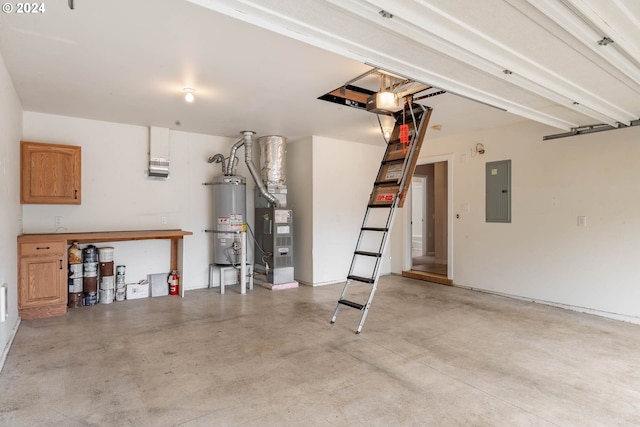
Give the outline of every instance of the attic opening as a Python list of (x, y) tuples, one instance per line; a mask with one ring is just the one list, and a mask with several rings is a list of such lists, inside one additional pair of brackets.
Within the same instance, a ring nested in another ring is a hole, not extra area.
[(377, 68), (372, 69), (352, 79), (341, 86), (317, 98), (318, 99), (367, 111), (377, 114), (391, 115), (402, 109), (405, 100), (413, 102), (446, 93), (446, 91), (438, 89), (426, 84), (383, 71)]

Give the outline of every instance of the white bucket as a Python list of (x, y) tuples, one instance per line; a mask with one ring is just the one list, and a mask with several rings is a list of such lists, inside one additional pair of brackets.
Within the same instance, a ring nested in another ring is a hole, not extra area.
[(101, 276), (99, 279), (99, 285), (101, 290), (114, 290), (115, 286), (115, 281), (114, 276)]
[(114, 248), (112, 247), (101, 247), (103, 248), (98, 248), (99, 261), (102, 262), (112, 262), (114, 259)]
[(98, 273), (98, 262), (86, 262), (88, 263), (83, 263), (83, 277), (97, 277)]
[(71, 279), (75, 279), (82, 278), (83, 276), (83, 264), (69, 264), (69, 278)]

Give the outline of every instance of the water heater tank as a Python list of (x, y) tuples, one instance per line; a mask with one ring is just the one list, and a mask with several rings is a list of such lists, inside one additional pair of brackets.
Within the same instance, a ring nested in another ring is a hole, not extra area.
[(214, 250), (214, 263), (219, 264), (240, 264), (240, 257), (234, 253), (233, 246), (235, 242), (240, 242), (240, 234), (246, 221), (246, 178), (238, 176), (219, 176), (214, 178), (212, 185), (213, 190)]

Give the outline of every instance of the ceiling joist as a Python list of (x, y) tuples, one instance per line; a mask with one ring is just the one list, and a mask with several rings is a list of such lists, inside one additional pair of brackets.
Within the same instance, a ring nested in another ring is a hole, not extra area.
[[(541, 0), (507, 0), (493, 2), (491, 14), (478, 2), (460, 3), (436, 2), (432, 0), (401, 2), (390, 0), (329, 0), (322, 2), (304, 0), (290, 4), (281, 2), (272, 7), (255, 0), (188, 0), (193, 2), (316, 46), (447, 91), (560, 129), (571, 130), (595, 121), (615, 127), (629, 125), (640, 116), (640, 108), (627, 96), (624, 89), (630, 87), (632, 92), (640, 93), (640, 51), (638, 47), (640, 8), (631, 0), (617, 0), (605, 3), (594, 0), (565, 0), (553, 2)], [(547, 50), (557, 55), (563, 49), (580, 60), (570, 72), (544, 57)], [(516, 21), (493, 25), (473, 19), (484, 12), (489, 19), (512, 19)], [(540, 37), (513, 39), (509, 31), (519, 30), (520, 36), (533, 28)], [(593, 53), (587, 57), (573, 48), (583, 42)], [(450, 72), (445, 67), (455, 67), (456, 62), (472, 69), (473, 73), (461, 74), (462, 67)], [(593, 83), (595, 75), (601, 75), (607, 81), (602, 84)], [(613, 85), (619, 85), (615, 94), (602, 89)], [(597, 45), (605, 37), (609, 37), (614, 43)], [(550, 46), (536, 45), (541, 37)], [(613, 68), (622, 74), (607, 74)], [(325, 18), (336, 19), (317, 19), (319, 12)], [(537, 48), (534, 56), (529, 47)], [(478, 13), (468, 12), (475, 7)], [(558, 31), (549, 31), (553, 25)]]

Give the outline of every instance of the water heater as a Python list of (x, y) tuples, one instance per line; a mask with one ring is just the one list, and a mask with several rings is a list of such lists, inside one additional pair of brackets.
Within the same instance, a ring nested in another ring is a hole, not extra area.
[(212, 183), (213, 193), (213, 215), (214, 225), (213, 229), (214, 239), (214, 262), (217, 264), (240, 264), (239, 254), (234, 249), (240, 242), (240, 233), (246, 220), (246, 178), (239, 176), (219, 176), (214, 178)]

